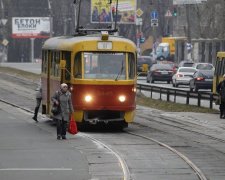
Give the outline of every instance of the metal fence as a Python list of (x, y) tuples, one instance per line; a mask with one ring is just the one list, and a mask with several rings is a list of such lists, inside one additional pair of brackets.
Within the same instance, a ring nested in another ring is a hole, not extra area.
[[(189, 105), (190, 103), (190, 99), (192, 98), (197, 99), (197, 106), (200, 107), (201, 107), (201, 101), (204, 100), (208, 100), (209, 102), (209, 108), (212, 109), (213, 107), (213, 102), (215, 102), (217, 98), (218, 100), (218, 95), (211, 92), (191, 92), (188, 90), (179, 89), (170, 87), (162, 87), (155, 85), (149, 84), (151, 85), (146, 85), (138, 83), (137, 86), (137, 90), (138, 88), (139, 92), (146, 91), (150, 92), (150, 98), (154, 97), (153, 96), (153, 92), (158, 93), (159, 93), (160, 97), (159, 99), (162, 100), (162, 96), (163, 94), (166, 95), (166, 100), (172, 102), (176, 103), (177, 101), (177, 97), (181, 97), (186, 98), (186, 104)], [(173, 99), (170, 98), (173, 97)]]

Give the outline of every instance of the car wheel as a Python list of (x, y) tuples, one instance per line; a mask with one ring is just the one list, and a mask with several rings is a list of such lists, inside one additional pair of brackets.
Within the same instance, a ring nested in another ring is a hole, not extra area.
[(150, 83), (154, 83), (154, 81), (152, 77), (150, 77)]
[(175, 87), (178, 87), (178, 84), (175, 80)]
[(193, 91), (198, 92), (198, 88), (195, 84), (194, 89), (195, 90)]

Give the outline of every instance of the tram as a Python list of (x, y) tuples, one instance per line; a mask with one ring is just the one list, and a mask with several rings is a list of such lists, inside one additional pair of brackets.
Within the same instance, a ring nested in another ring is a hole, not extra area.
[(224, 52), (220, 51), (222, 52), (217, 52), (217, 57), (215, 63), (215, 69), (213, 83), (213, 93), (216, 93), (216, 88), (219, 83), (219, 82), (223, 80), (223, 76), (225, 73), (225, 52)]
[(70, 89), (72, 96), (72, 101), (75, 111), (73, 115), (80, 128), (87, 124), (106, 123), (115, 123), (122, 127), (127, 127), (129, 123), (133, 122), (136, 106), (135, 100), (136, 98), (136, 75), (137, 53), (135, 44), (131, 41), (125, 38), (111, 35), (106, 31), (102, 31), (96, 34), (66, 37), (54, 37), (47, 40), (44, 44), (42, 50), (42, 69), (41, 78), (43, 98), (42, 103), (43, 114), (47, 114), (51, 117), (51, 97), (55, 91), (59, 89), (61, 83), (67, 83)]

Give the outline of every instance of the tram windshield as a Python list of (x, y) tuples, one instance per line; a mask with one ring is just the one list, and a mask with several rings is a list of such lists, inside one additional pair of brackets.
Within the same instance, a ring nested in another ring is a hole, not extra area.
[(84, 78), (87, 79), (108, 79), (123, 80), (127, 77), (125, 75), (126, 69), (126, 54), (124, 53), (116, 53), (106, 52), (102, 53), (96, 52), (85, 52), (84, 55), (84, 70), (85, 70), (84, 74)]

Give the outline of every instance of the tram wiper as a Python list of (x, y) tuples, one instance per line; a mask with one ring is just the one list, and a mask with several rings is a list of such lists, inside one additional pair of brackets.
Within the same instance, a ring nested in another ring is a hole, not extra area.
[(116, 78), (115, 79), (116, 82), (118, 79), (121, 75), (123, 71), (124, 67), (124, 61), (122, 59), (122, 65), (120, 70), (119, 73), (118, 73)]

